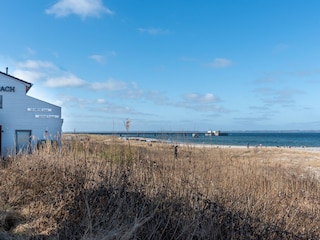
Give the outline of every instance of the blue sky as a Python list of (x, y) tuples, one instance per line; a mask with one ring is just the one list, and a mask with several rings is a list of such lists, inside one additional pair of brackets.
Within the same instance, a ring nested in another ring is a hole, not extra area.
[(4, 72), (7, 66), (10, 74), (34, 84), (28, 95), (62, 106), (63, 131), (123, 131), (126, 118), (131, 120), (130, 131), (196, 130), (200, 131), (215, 130), (320, 130), (320, 45), (320, 1), (316, 0), (206, 0), (200, 1), (150, 0), (36, 0), (32, 1), (6, 0), (1, 2), (0, 71)]

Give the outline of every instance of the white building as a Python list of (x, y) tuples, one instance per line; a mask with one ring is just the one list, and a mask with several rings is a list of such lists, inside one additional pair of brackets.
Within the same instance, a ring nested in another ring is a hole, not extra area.
[(4, 73), (0, 71), (0, 155), (4, 157), (12, 155), (24, 151), (31, 151), (36, 147), (38, 143), (44, 140), (56, 140), (60, 145), (60, 140), (63, 120), (61, 118), (61, 107), (51, 104), (29, 96), (27, 94), (32, 85), (32, 84), (15, 77), (8, 74), (8, 72)]

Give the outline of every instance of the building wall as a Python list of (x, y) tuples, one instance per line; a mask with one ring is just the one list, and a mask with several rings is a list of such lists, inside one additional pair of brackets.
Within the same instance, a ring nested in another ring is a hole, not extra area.
[(2, 108), (0, 108), (0, 124), (2, 127), (2, 142), (1, 151), (2, 157), (16, 153), (16, 143), (17, 139), (16, 132), (20, 130), (31, 131), (31, 136), (30, 141), (31, 145), (31, 149), (34, 148), (39, 140), (47, 139), (58, 140), (59, 143), (62, 129), (61, 108), (57, 106), (26, 95), (26, 84), (23, 82), (4, 74), (0, 74), (0, 96), (2, 96)]

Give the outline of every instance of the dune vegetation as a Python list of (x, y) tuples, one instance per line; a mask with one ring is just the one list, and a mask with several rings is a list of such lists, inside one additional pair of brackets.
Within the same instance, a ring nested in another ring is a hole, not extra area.
[(318, 152), (309, 152), (301, 150), (269, 148), (236, 148), (206, 147), (187, 145), (178, 147), (177, 155), (172, 144), (125, 141), (112, 136), (86, 135), (65, 135), (61, 149), (47, 145), (31, 154), (22, 154), (2, 160), (0, 168), (0, 239), (184, 239), (320, 239), (320, 189), (318, 173), (319, 165)]

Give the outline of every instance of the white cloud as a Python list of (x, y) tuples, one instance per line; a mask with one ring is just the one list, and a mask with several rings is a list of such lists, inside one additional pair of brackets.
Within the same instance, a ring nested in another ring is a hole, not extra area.
[(28, 82), (32, 82), (32, 83), (36, 81), (42, 77), (45, 76), (40, 72), (36, 71), (33, 71), (27, 70), (18, 69), (14, 71), (13, 76), (17, 77), (18, 78)]
[(103, 104), (107, 102), (106, 101), (105, 99), (97, 99), (97, 103), (99, 104)]
[(105, 54), (94, 54), (88, 57), (91, 59), (97, 62), (98, 63), (102, 64), (106, 62), (109, 58), (114, 57), (118, 54), (114, 51), (110, 51)]
[(98, 63), (104, 63), (105, 61), (105, 57), (104, 56), (95, 54), (96, 55), (93, 55), (89, 56), (89, 58), (97, 62)]
[(77, 77), (73, 74), (68, 72), (64, 72), (55, 65), (49, 61), (33, 60), (25, 60), (27, 61), (17, 63), (17, 68), (14, 72), (15, 76), (21, 79), (29, 82), (33, 82), (39, 79), (43, 81), (46, 87), (51, 87), (55, 88), (60, 87), (76, 87), (81, 86), (86, 84), (85, 81)]
[(81, 79), (70, 73), (66, 75), (61, 77), (49, 78), (45, 83), (46, 86), (51, 87), (77, 87), (85, 85), (86, 83), (85, 81)]
[(208, 65), (213, 68), (224, 68), (228, 67), (232, 65), (232, 61), (229, 60), (224, 58), (217, 58), (215, 59), (210, 63)]
[(16, 66), (23, 68), (33, 69), (46, 68), (55, 68), (54, 64), (51, 64), (53, 63), (47, 61), (33, 60), (26, 60), (28, 61), (18, 63), (18, 65)]
[(267, 104), (264, 106), (273, 106), (278, 104), (279, 105), (287, 107), (288, 106), (294, 106), (296, 101), (294, 100), (296, 99), (298, 95), (305, 94), (305, 92), (301, 90), (297, 89), (286, 88), (282, 89), (264, 88), (258, 88), (253, 91), (258, 94), (262, 103)]
[(218, 112), (225, 112), (229, 110), (223, 108), (223, 107), (218, 106), (217, 103), (222, 101), (218, 98), (218, 97), (211, 93), (202, 94), (194, 93), (189, 93), (191, 94), (186, 94), (182, 96), (183, 100), (178, 102), (172, 102), (172, 105), (179, 108), (184, 108), (191, 109), (196, 111), (205, 112), (211, 111)]
[(194, 93), (192, 93), (184, 96), (184, 99), (190, 101), (194, 103), (207, 103), (219, 101), (219, 100), (214, 94), (210, 93), (209, 93), (202, 95)]
[(114, 79), (110, 79), (110, 80), (103, 82), (96, 82), (91, 85), (91, 88), (94, 90), (104, 90), (113, 91), (122, 90), (127, 88), (127, 84), (125, 82), (113, 80)]
[(138, 28), (138, 31), (142, 33), (146, 33), (152, 35), (168, 34), (169, 32), (170, 31), (158, 28)]
[(51, 14), (56, 16), (57, 17), (64, 17), (73, 14), (81, 16), (82, 18), (91, 17), (98, 17), (102, 14), (107, 14), (111, 15), (114, 13), (108, 8), (103, 6), (102, 0), (59, 0), (58, 2), (48, 9), (46, 11), (47, 14)]
[(133, 82), (131, 83), (129, 88), (125, 94), (125, 98), (126, 97), (133, 99), (137, 99), (143, 97), (144, 92), (143, 90), (139, 88), (138, 84), (135, 82)]

